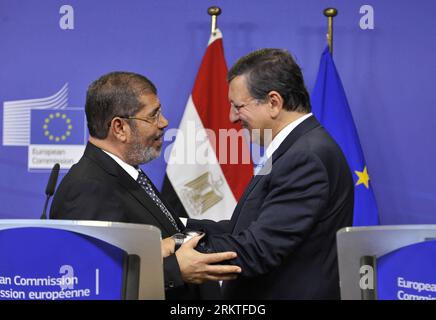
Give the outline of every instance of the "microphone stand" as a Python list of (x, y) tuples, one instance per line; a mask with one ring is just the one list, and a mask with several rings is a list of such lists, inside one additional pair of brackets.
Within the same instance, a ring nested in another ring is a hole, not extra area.
[(40, 218), (41, 219), (47, 219), (47, 217), (46, 213), (49, 201), (49, 200), (51, 196), (52, 195), (48, 194), (47, 195), (43, 211), (43, 213)]

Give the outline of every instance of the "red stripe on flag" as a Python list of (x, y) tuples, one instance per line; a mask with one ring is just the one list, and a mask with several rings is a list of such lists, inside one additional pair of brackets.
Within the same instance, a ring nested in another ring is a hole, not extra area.
[[(216, 136), (216, 145), (211, 141), (216, 153), (220, 146), (219, 137), (219, 129), (234, 129), (239, 131), (241, 128), (240, 124), (232, 124), (229, 119), (230, 104), (228, 100), (227, 68), (224, 56), (223, 43), (222, 39), (218, 39), (208, 46), (204, 56), (193, 88), (192, 97), (193, 101), (204, 127), (213, 130)], [(236, 152), (230, 149), (230, 140), (227, 140), (227, 159), (226, 163), (220, 163), (222, 169), (228, 184), (237, 200), (239, 200), (245, 188), (253, 175), (253, 167), (251, 163), (245, 164), (241, 163), (243, 147), (249, 153), (247, 143), (238, 142), (238, 151), (239, 159), (238, 164), (230, 164), (230, 152)]]

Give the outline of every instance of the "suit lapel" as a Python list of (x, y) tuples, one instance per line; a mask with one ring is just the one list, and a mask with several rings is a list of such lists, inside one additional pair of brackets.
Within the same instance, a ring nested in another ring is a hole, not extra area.
[(173, 234), (177, 232), (177, 231), (174, 227), (169, 220), (161, 210), (151, 199), (148, 195), (137, 182), (120, 167), (118, 175), (121, 185), (134, 197), (159, 221), (161, 227), (166, 230), (167, 234)]
[[(90, 143), (88, 143), (84, 155), (92, 160), (109, 174), (118, 178), (120, 185), (128, 191), (160, 224), (159, 227), (171, 235), (177, 232), (169, 220), (151, 199), (148, 195), (136, 181), (121, 167), (110, 157), (98, 148)], [(174, 217), (176, 221), (180, 219)], [(146, 215), (146, 212), (142, 213)]]
[[(160, 199), (168, 210), (172, 215), (174, 219), (180, 230), (184, 230), (185, 228), (185, 226), (180, 219), (179, 216), (172, 207), (161, 194), (159, 190), (157, 190), (157, 189), (153, 183), (152, 182), (152, 187), (155, 193)], [(174, 229), (171, 223), (170, 223), (173, 229)], [(176, 232), (178, 231), (176, 230), (175, 230)]]
[[(242, 196), (238, 202), (236, 207), (232, 215), (231, 220), (231, 221), (236, 222), (240, 213), (241, 210), (248, 196), (256, 185), (264, 176), (262, 175), (257, 175), (252, 178), (250, 182), (244, 191), (243, 195)], [(233, 224), (234, 228), (235, 224)]]
[[(280, 145), (278, 149), (273, 153), (272, 158), (272, 164), (264, 166), (257, 175), (253, 177), (249, 184), (246, 188), (233, 213), (231, 220), (235, 222), (237, 220), (241, 210), (247, 198), (250, 194), (254, 188), (259, 182), (259, 181), (270, 173), (265, 172), (268, 170), (268, 166), (271, 166), (271, 170), (273, 170), (274, 162), (282, 156), (286, 151), (290, 149), (293, 144), (302, 136), (309, 131), (319, 126), (321, 126), (314, 116), (310, 116), (295, 128), (286, 138)], [(271, 163), (271, 158), (267, 160)]]
[(319, 123), (314, 116), (311, 116), (305, 120), (295, 128), (291, 132), (286, 138), (280, 145), (278, 149), (273, 153), (272, 158), (272, 164), (274, 167), (274, 162), (283, 155), (286, 151), (290, 149), (295, 142), (301, 137), (311, 130), (321, 125)]

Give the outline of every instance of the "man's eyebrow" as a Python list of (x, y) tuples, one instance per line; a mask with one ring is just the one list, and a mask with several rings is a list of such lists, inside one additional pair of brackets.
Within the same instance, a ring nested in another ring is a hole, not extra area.
[(149, 114), (151, 114), (155, 112), (160, 109), (161, 109), (161, 104), (157, 105), (159, 106), (154, 107), (152, 111), (149, 112)]

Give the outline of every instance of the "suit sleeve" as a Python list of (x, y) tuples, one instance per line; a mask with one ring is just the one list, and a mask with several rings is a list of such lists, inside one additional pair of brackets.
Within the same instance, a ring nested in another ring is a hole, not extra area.
[(203, 219), (205, 220), (190, 219), (190, 217), (187, 221), (187, 229), (197, 231), (202, 231), (206, 233), (206, 235), (218, 234), (225, 233), (229, 233), (231, 232), (231, 228), (230, 221), (228, 220), (224, 220), (217, 222), (211, 220)]
[(242, 267), (242, 277), (254, 277), (268, 272), (281, 264), (308, 235), (324, 210), (328, 199), (329, 188), (327, 172), (321, 161), (314, 153), (293, 153), (291, 162), (287, 157), (276, 162), (266, 187), (268, 192), (260, 208), (255, 206), (250, 209), (250, 198), (248, 197), (240, 214), (244, 214), (244, 211), (260, 210), (257, 220), (252, 222), (248, 228), (237, 234), (211, 234), (206, 241), (207, 251), (237, 251), (238, 257), (230, 262)]
[(176, 255), (174, 254), (164, 258), (164, 274), (165, 290), (166, 290), (179, 287), (186, 285), (183, 281), (179, 266), (177, 260)]

